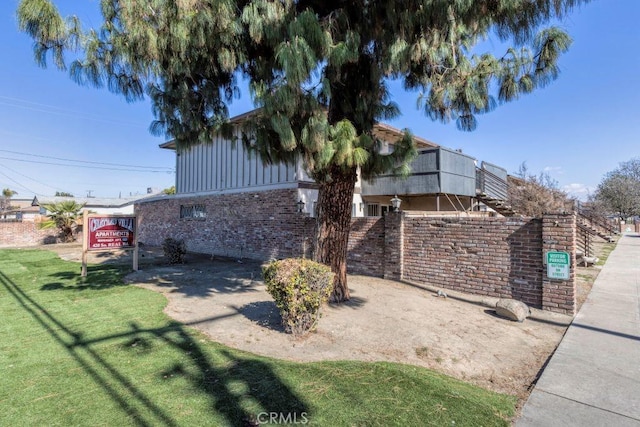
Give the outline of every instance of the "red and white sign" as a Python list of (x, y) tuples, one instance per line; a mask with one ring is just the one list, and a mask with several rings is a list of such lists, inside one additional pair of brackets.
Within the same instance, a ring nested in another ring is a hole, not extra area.
[(84, 231), (88, 236), (88, 241), (87, 250), (102, 250), (135, 248), (135, 232), (136, 218), (133, 216), (95, 216), (91, 215), (88, 219), (87, 230)]

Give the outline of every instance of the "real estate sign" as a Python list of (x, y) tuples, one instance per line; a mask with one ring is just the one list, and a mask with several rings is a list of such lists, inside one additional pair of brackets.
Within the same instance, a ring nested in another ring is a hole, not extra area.
[(136, 219), (132, 216), (97, 216), (89, 215), (87, 231), (82, 231), (87, 234), (88, 238), (87, 250), (97, 250), (120, 249), (134, 248), (135, 244), (135, 227)]
[(570, 257), (568, 252), (555, 252), (549, 251), (546, 256), (547, 272), (548, 278), (552, 279), (565, 280), (569, 280), (570, 276)]
[(85, 210), (83, 216), (83, 241), (82, 264), (81, 277), (87, 277), (87, 255), (89, 251), (104, 251), (122, 249), (133, 250), (132, 262), (134, 271), (138, 271), (138, 246), (136, 240), (136, 225), (137, 221), (135, 216), (109, 215), (88, 214)]

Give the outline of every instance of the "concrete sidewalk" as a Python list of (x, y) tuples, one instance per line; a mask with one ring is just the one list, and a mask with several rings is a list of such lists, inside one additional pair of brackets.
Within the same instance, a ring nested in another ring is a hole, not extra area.
[(590, 294), (548, 364), (524, 407), (522, 417), (516, 421), (516, 426), (640, 426), (640, 234), (626, 234), (620, 240), (598, 276)]

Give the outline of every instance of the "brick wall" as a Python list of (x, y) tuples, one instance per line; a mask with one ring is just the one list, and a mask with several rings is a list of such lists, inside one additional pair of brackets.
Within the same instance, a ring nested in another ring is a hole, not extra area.
[[(518, 299), (534, 307), (570, 314), (575, 312), (575, 214), (547, 215), (542, 219), (486, 217), (456, 218), (412, 216), (391, 213), (382, 218), (353, 218), (348, 251), (348, 272), (398, 280), (404, 279), (474, 294)], [(139, 221), (139, 242), (159, 246), (166, 237), (185, 239), (189, 251), (263, 260), (275, 258), (311, 256), (315, 219), (297, 212), (295, 204), (298, 196), (296, 189), (195, 197), (173, 197), (135, 204)], [(550, 250), (566, 251), (572, 254), (570, 281), (547, 280), (543, 259), (545, 252)], [(206, 219), (180, 219), (180, 206), (193, 204), (205, 205)]]
[(0, 247), (11, 247), (34, 246), (50, 243), (55, 243), (58, 232), (54, 229), (48, 229), (42, 230), (38, 228), (37, 223), (30, 221), (22, 222), (0, 222)]
[(542, 287), (542, 302), (543, 308), (553, 311), (569, 314), (574, 314), (576, 307), (575, 299), (576, 293), (575, 271), (576, 259), (575, 253), (576, 243), (576, 218), (574, 214), (546, 214), (542, 219), (542, 233), (543, 253), (550, 251), (561, 251), (570, 253), (570, 280), (554, 280), (547, 278), (546, 271), (543, 276)]
[(347, 260), (348, 266), (348, 273), (353, 274), (361, 274), (379, 277), (384, 277), (385, 241), (385, 220), (381, 217), (362, 217), (352, 219), (351, 231), (349, 239)]
[[(542, 219), (489, 217), (483, 218), (453, 218), (413, 217), (402, 214), (391, 214), (385, 217), (385, 268), (384, 277), (409, 280), (449, 289), (480, 295), (521, 300), (533, 307), (571, 315), (575, 314), (575, 300), (576, 296), (575, 279), (576, 219), (575, 214), (545, 214)], [(552, 280), (547, 278), (544, 256), (549, 251), (561, 251), (570, 253), (570, 280)]]
[[(189, 251), (225, 256), (266, 260), (271, 259), (302, 256), (303, 253), (310, 254), (313, 231), (313, 220), (298, 212), (296, 207), (297, 190), (291, 189), (258, 192), (251, 192), (195, 197), (174, 197), (143, 202), (135, 204), (135, 212), (138, 217), (138, 241), (158, 247), (168, 237), (185, 240)], [(181, 206), (204, 205), (206, 212), (206, 219), (180, 219)]]
[(535, 307), (542, 307), (542, 291), (541, 286), (543, 269), (542, 244), (541, 238), (542, 224), (540, 220), (500, 218), (451, 218), (405, 217), (404, 222), (404, 279), (427, 283), (434, 286), (481, 295), (505, 298), (515, 298)]

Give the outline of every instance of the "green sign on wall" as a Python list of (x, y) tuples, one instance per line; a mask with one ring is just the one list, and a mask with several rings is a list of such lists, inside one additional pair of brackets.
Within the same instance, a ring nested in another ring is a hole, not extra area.
[(551, 252), (547, 252), (546, 260), (547, 262), (547, 274), (548, 278), (552, 279), (565, 280), (569, 280), (570, 276), (570, 257), (568, 252)]

